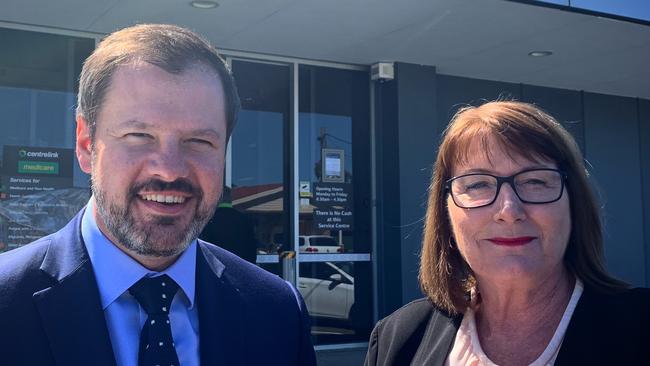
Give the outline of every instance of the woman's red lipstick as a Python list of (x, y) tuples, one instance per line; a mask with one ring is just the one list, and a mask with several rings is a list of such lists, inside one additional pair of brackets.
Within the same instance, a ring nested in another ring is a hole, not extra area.
[(512, 237), (508, 238), (502, 237), (489, 238), (487, 240), (497, 245), (508, 246), (519, 246), (527, 244), (536, 238), (535, 237), (527, 236), (521, 237)]

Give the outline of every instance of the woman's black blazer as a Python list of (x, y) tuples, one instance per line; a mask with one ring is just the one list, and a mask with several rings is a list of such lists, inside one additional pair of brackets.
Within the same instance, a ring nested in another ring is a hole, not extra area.
[[(650, 365), (650, 289), (637, 288), (616, 294), (603, 294), (585, 287), (568, 327), (555, 365)], [(463, 315), (453, 317), (438, 309), (427, 299), (419, 299), (404, 306), (386, 318), (378, 322), (371, 335), (365, 365), (428, 365), (443, 365), (451, 348)]]

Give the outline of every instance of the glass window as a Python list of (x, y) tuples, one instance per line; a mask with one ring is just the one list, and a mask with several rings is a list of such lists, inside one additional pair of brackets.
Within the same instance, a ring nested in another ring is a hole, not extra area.
[(298, 287), (305, 300), (312, 317), (312, 332), (315, 344), (366, 342), (372, 321), (372, 296), (370, 256), (371, 241), (370, 230), (370, 185), (369, 79), (368, 72), (299, 65), (299, 144), (298, 148), (299, 206), (299, 270)]
[[(312, 333), (315, 344), (366, 342), (372, 325), (372, 311), (370, 187), (369, 77), (368, 72), (298, 65), (298, 121), (294, 120), (293, 97), (293, 65), (232, 59), (231, 63), (242, 103), (242, 109), (230, 143), (224, 184), (230, 188), (230, 198), (226, 194), (221, 202), (245, 216), (253, 233), (257, 264), (295, 284), (305, 300), (313, 321)], [(287, 256), (280, 260), (278, 253), (295, 250), (297, 259)], [(298, 147), (293, 145), (293, 131), (298, 128)], [(294, 230), (294, 213), (298, 216), (298, 234)], [(216, 230), (234, 232), (235, 228), (230, 226)], [(298, 155), (298, 167), (293, 166), (294, 153)], [(207, 240), (223, 246), (222, 242), (203, 236)], [(295, 183), (299, 188), (298, 192), (290, 193)], [(238, 248), (224, 246), (237, 254)], [(239, 231), (236, 237), (248, 236)], [(299, 182), (294, 181), (295, 168)], [(218, 219), (208, 225), (219, 225)], [(292, 212), (295, 204), (300, 212)]]
[(338, 247), (339, 245), (334, 238), (326, 236), (321, 237), (317, 236), (315, 236), (310, 240), (311, 244), (310, 242), (311, 245), (320, 246), (325, 246)]
[(230, 152), (225, 185), (231, 187), (231, 207), (247, 216), (252, 227), (258, 262), (263, 267), (279, 275), (278, 252), (292, 249), (286, 239), (289, 225), (287, 185), (289, 180), (287, 136), (290, 118), (290, 67), (286, 65), (272, 64), (239, 60), (232, 60), (232, 68), (237, 84), (242, 106), (230, 143)]
[(0, 29), (0, 43), (4, 49), (0, 56), (0, 112), (2, 116), (0, 140), (0, 252), (18, 247), (59, 229), (67, 223), (87, 201), (89, 195), (88, 178), (79, 168), (74, 155), (76, 94), (78, 87), (77, 82), (82, 63), (93, 50), (95, 40), (10, 29)]
[(367, 341), (372, 314), (370, 298), (367, 298), (370, 294), (364, 286), (368, 286), (369, 277), (356, 275), (354, 271), (367, 273), (370, 269), (370, 262), (355, 262), (325, 261), (323, 262), (301, 262), (299, 267), (300, 275), (298, 281), (298, 288), (305, 301), (312, 318), (312, 334), (316, 344), (363, 342)]

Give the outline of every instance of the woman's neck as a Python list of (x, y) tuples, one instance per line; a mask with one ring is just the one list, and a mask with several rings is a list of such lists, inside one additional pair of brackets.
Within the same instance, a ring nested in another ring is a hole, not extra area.
[(528, 364), (536, 359), (544, 350), (555, 332), (570, 299), (575, 280), (563, 266), (562, 269), (544, 277), (526, 281), (519, 279), (510, 284), (496, 281), (492, 282), (482, 279), (478, 279), (480, 295), (480, 302), (475, 306), (477, 331), (483, 349), (490, 359), (501, 365), (514, 364)]

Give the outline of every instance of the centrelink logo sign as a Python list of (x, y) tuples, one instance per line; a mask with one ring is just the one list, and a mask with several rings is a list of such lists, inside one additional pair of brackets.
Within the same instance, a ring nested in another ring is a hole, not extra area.
[(24, 157), (33, 158), (59, 158), (59, 154), (58, 152), (46, 151), (33, 151), (22, 149), (18, 152), (20, 158), (26, 158)]

